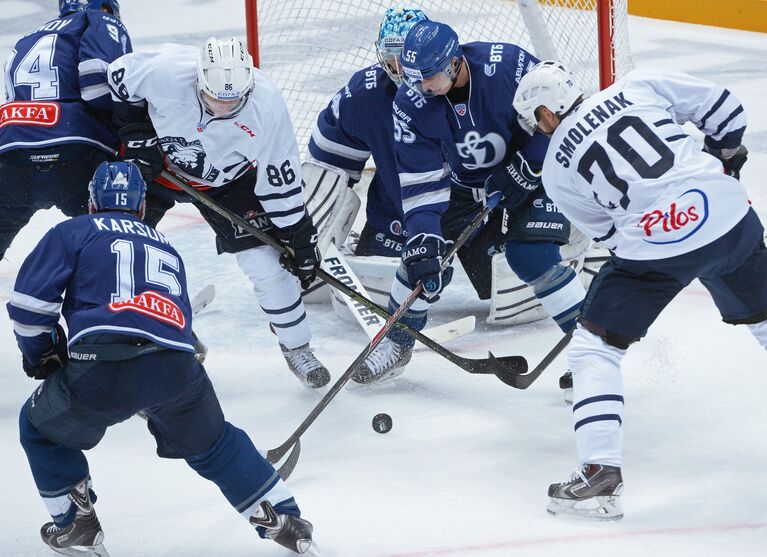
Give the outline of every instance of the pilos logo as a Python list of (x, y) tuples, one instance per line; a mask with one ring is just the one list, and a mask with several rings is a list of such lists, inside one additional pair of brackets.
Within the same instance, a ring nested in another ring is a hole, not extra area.
[(0, 105), (0, 128), (10, 124), (42, 126), (54, 126), (59, 122), (60, 116), (60, 109), (58, 104), (54, 102), (38, 102), (16, 101)]
[(708, 199), (704, 192), (698, 189), (690, 189), (682, 194), (666, 209), (655, 209), (644, 214), (637, 225), (643, 228), (645, 236), (642, 241), (653, 244), (671, 244), (680, 242), (685, 240), (694, 234), (701, 228), (708, 218)]
[(128, 300), (113, 302), (108, 305), (109, 311), (115, 313), (123, 311), (133, 311), (150, 317), (154, 319), (177, 327), (182, 330), (185, 326), (185, 318), (183, 313), (176, 303), (172, 300), (154, 291), (147, 291)]

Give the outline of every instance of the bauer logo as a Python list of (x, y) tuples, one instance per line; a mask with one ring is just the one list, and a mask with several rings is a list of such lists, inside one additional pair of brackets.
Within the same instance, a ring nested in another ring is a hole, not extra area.
[(646, 243), (657, 244), (671, 244), (680, 242), (685, 240), (697, 232), (703, 225), (708, 217), (708, 200), (704, 192), (698, 189), (690, 189), (682, 194), (666, 208), (660, 209), (655, 209), (644, 214), (637, 225), (643, 229), (644, 235), (643, 239)]
[(115, 313), (125, 311), (131, 311), (136, 312), (162, 322), (172, 325), (182, 330), (185, 326), (185, 318), (183, 313), (177, 304), (172, 300), (154, 291), (147, 291), (128, 300), (113, 302), (108, 305), (109, 311)]
[(56, 125), (59, 121), (60, 117), (60, 109), (58, 103), (50, 102), (37, 102), (15, 101), (0, 106), (0, 128), (10, 124), (40, 126), (44, 126), (48, 127)]

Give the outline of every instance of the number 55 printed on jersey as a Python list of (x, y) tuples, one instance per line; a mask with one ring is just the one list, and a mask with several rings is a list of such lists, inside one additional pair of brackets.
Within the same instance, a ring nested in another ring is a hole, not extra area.
[(392, 114), (394, 123), (394, 140), (397, 142), (401, 142), (409, 144), (414, 142), (416, 138), (415, 134), (409, 128), (407, 123), (393, 115)]

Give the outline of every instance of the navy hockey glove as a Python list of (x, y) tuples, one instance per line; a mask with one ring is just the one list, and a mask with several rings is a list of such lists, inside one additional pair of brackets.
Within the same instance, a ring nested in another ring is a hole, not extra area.
[(284, 252), (280, 259), (280, 264), (299, 279), (302, 288), (307, 289), (316, 278), (316, 274), (320, 264), (320, 255), (317, 247), (318, 239), (317, 230), (309, 216), (305, 215), (299, 222), (288, 228), (275, 230), (275, 234), (282, 243), (293, 250), (293, 257)]
[(138, 167), (145, 181), (150, 182), (160, 174), (163, 168), (164, 156), (159, 144), (157, 135), (150, 123), (132, 123), (119, 128), (117, 133), (121, 142), (120, 155), (123, 160), (134, 162)]
[(528, 196), (532, 192), (539, 188), (542, 184), (541, 173), (532, 170), (521, 152), (517, 151), (501, 164), (494, 168), (491, 174), (485, 181), (484, 188), (488, 198), (499, 195), (501, 199), (499, 205), (503, 208), (512, 209), (521, 204)]
[(413, 289), (419, 282), (423, 283), (425, 295), (424, 299), (431, 303), (439, 300), (439, 295), (450, 282), (453, 274), (453, 267), (448, 267), (444, 272), (440, 271), (443, 258), (451, 242), (446, 242), (442, 237), (432, 234), (420, 233), (409, 239), (403, 249), (402, 258), (407, 274), (409, 284)]
[(718, 149), (705, 144), (704, 151), (712, 155), (722, 161), (724, 173), (739, 180), (740, 178), (740, 171), (747, 160), (748, 150), (744, 145), (740, 145), (737, 149)]
[(68, 357), (67, 340), (66, 335), (61, 325), (57, 324), (55, 329), (51, 333), (50, 339), (51, 345), (41, 356), (39, 361), (35, 366), (22, 355), (22, 367), (28, 377), (40, 380), (45, 380), (57, 370), (67, 365)]

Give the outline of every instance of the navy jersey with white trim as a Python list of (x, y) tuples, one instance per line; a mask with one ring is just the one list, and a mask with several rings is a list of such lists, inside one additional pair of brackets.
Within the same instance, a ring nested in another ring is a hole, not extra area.
[(542, 167), (548, 142), (541, 134), (531, 137), (520, 128), (512, 102), (520, 79), (538, 60), (528, 52), (514, 44), (477, 42), (462, 46), (469, 77), (468, 101), (454, 104), (447, 96), (425, 98), (407, 87), (400, 87), (393, 105), (395, 125), (402, 129), (401, 139), (395, 143), (395, 154), (402, 192), (403, 208), (409, 233), (440, 233), (440, 216), (449, 206), (451, 181), (465, 187), (481, 188), (494, 167), (500, 164), (509, 152), (521, 150), (533, 167)]
[(192, 317), (186, 286), (184, 265), (179, 255), (163, 235), (130, 214), (113, 212), (79, 216), (61, 223), (50, 230), (25, 260), (19, 272), (7, 307), (20, 349), (29, 362), (37, 362), (48, 345), (47, 339), (62, 314), (66, 321), (70, 345), (82, 336), (97, 333), (114, 333), (142, 337), (172, 349), (193, 352)]
[(107, 152), (114, 153), (117, 146), (117, 138), (111, 123), (111, 97), (107, 82), (106, 73), (108, 64), (124, 54), (132, 51), (131, 42), (126, 29), (120, 21), (107, 13), (89, 10), (75, 13), (49, 22), (19, 40), (5, 62), (6, 103), (0, 106), (0, 152), (24, 148), (38, 148), (69, 143), (91, 144)]
[(373, 156), (376, 169), (368, 191), (366, 208), (367, 222), (377, 230), (391, 230), (395, 222), (404, 223), (401, 200), (401, 190), (394, 157), (394, 144), (395, 130), (391, 110), (397, 87), (378, 63), (356, 72), (319, 115), (309, 143), (309, 152), (314, 159), (346, 171), (354, 182), (358, 181), (368, 159)]

